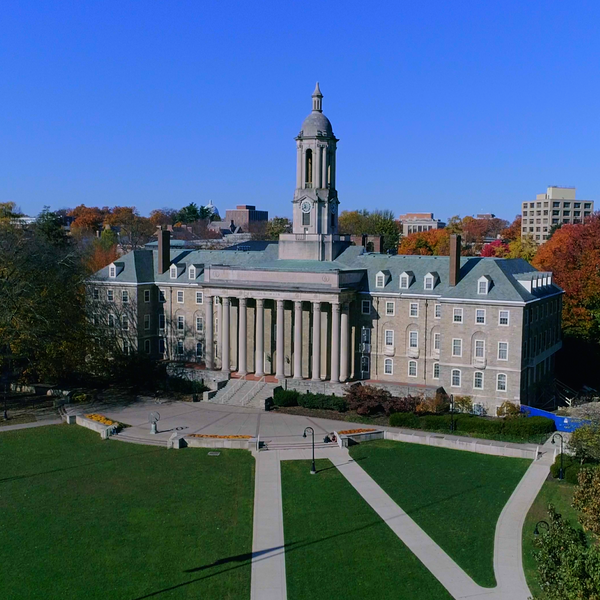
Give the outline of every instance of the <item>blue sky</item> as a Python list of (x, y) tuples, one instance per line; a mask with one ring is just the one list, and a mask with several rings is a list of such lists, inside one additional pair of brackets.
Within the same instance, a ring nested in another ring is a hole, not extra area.
[(33, 216), (45, 205), (55, 208), (89, 205), (135, 205), (144, 215), (154, 208), (212, 201), (222, 210), (243, 203), (255, 204), (273, 215), (290, 215), (295, 181), (295, 138), (310, 107), (315, 80), (320, 80), (325, 110), (340, 141), (338, 147), (338, 189), (343, 209), (388, 208), (395, 212), (432, 211), (440, 218), (488, 211), (511, 220), (524, 202), (551, 185), (574, 185), (579, 198), (600, 200), (600, 37), (600, 3), (596, 1), (457, 1), (303, 2), (123, 1), (6, 2), (3, 7), (0, 43), (0, 201), (14, 201)]

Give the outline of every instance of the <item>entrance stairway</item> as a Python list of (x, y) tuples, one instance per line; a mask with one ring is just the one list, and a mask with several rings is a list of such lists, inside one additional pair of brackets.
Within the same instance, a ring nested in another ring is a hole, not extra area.
[(208, 401), (210, 403), (244, 407), (265, 409), (266, 400), (273, 398), (273, 392), (277, 384), (267, 382), (262, 378), (257, 381), (241, 379), (230, 379), (226, 386), (220, 389), (215, 396)]

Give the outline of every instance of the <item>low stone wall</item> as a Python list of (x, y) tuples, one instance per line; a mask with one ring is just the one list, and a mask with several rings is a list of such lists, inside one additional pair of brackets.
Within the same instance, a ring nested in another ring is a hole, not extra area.
[(539, 447), (527, 447), (517, 444), (477, 440), (471, 440), (467, 438), (448, 437), (443, 435), (402, 432), (385, 431), (383, 439), (441, 447), (456, 450), (461, 450), (491, 455), (509, 457), (523, 458), (533, 460), (537, 460), (539, 453)]
[(253, 450), (256, 446), (256, 438), (246, 439), (230, 439), (208, 438), (202, 438), (186, 436), (184, 438), (188, 447), (197, 448), (215, 448), (238, 449)]
[(341, 447), (347, 447), (360, 443), (368, 441), (380, 439), (384, 439), (384, 431), (379, 430), (377, 431), (367, 432), (351, 434), (340, 434), (337, 432), (335, 432), (338, 440), (338, 445)]
[(107, 439), (116, 432), (117, 425), (109, 425), (111, 426), (104, 425), (94, 420), (88, 419), (81, 415), (77, 415), (75, 420), (76, 424), (89, 429), (98, 433), (101, 435), (102, 439)]
[(411, 396), (433, 398), (438, 388), (430, 387), (419, 387), (397, 384), (377, 382), (358, 382), (354, 381), (343, 383), (336, 383), (324, 381), (298, 380), (287, 378), (281, 382), (282, 389), (289, 389), (303, 392), (318, 393), (343, 397), (350, 386), (360, 383), (389, 391), (394, 396), (401, 396), (399, 397)]

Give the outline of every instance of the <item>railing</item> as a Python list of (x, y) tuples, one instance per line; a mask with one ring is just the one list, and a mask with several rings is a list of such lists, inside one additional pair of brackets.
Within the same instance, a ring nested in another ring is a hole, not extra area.
[(220, 403), (225, 404), (247, 381), (243, 379), (239, 379), (222, 397), (218, 399)]
[[(245, 406), (249, 402), (251, 401), (258, 391), (264, 387), (265, 381), (265, 377), (263, 376), (255, 383), (245, 395), (240, 403), (241, 406)], [(259, 386), (259, 390), (255, 389)]]

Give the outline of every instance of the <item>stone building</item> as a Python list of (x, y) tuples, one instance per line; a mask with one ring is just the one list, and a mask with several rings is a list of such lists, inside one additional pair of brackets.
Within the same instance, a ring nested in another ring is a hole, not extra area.
[(446, 224), (439, 219), (435, 219), (433, 213), (408, 213), (399, 215), (398, 220), (401, 225), (401, 233), (403, 237), (414, 233), (428, 231), (432, 229), (440, 229), (444, 228)]
[(322, 97), (318, 84), (313, 95), (313, 108), (296, 139), (297, 157), (296, 189), (293, 200), (293, 233), (281, 235), (279, 243), (252, 246), (249, 250), (196, 250), (171, 248), (169, 231), (160, 232), (158, 250), (134, 250), (95, 274), (90, 283), (94, 301), (109, 307), (115, 332), (121, 334), (124, 299), (131, 315), (127, 317), (127, 349), (145, 352), (159, 359), (198, 363), (205, 373), (227, 379), (232, 372), (273, 377), (291, 387), (340, 391), (348, 381), (368, 381), (397, 390), (413, 387), (427, 392), (442, 387), (449, 393), (467, 395), (491, 413), (506, 400), (538, 405), (553, 383), (554, 355), (560, 347), (561, 290), (552, 282), (552, 274), (539, 272), (522, 259), (472, 258), (460, 257), (460, 237), (452, 237), (451, 256), (393, 256), (369, 252), (336, 231), (339, 201), (336, 190), (336, 140), (329, 120), (322, 114)]

